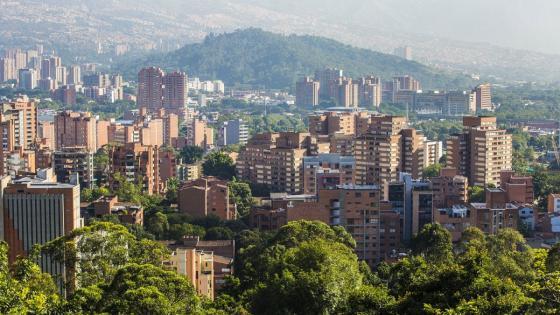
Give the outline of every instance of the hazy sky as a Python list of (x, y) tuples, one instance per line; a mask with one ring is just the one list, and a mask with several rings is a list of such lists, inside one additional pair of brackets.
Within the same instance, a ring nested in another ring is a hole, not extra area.
[(342, 21), (348, 23), (366, 24), (377, 27), (381, 26), (390, 31), (427, 34), (461, 40), (489, 42), (504, 46), (560, 54), (560, 0), (236, 0), (231, 2), (242, 2), (261, 5), (288, 13), (303, 11), (307, 14), (318, 14), (333, 21)]

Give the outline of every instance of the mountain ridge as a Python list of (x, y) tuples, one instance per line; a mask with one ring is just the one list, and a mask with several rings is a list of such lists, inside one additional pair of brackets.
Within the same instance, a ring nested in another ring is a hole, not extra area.
[(130, 77), (143, 66), (152, 65), (161, 67), (167, 70), (180, 69), (191, 75), (207, 79), (221, 79), (229, 86), (238, 83), (277, 89), (292, 89), (297, 79), (307, 75), (313, 75), (316, 70), (328, 67), (336, 67), (344, 70), (348, 76), (355, 77), (371, 74), (387, 79), (397, 75), (409, 74), (421, 81), (424, 87), (435, 89), (468, 88), (472, 82), (467, 76), (437, 70), (413, 61), (408, 61), (398, 57), (362, 48), (354, 47), (329, 38), (307, 35), (284, 35), (265, 31), (258, 28), (248, 28), (229, 33), (213, 34), (206, 37), (202, 43), (188, 44), (177, 50), (163, 56), (154, 55), (145, 59), (119, 65), (117, 69), (127, 70)]

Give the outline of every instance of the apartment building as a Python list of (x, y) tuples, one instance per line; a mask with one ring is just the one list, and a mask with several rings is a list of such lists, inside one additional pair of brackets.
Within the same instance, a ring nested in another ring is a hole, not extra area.
[(138, 85), (137, 102), (138, 108), (147, 108), (151, 110), (158, 110), (163, 107), (163, 82), (164, 72), (160, 68), (151, 67), (140, 70), (138, 74)]
[(457, 170), (453, 168), (443, 168), (440, 172), (439, 176), (428, 179), (432, 182), (432, 189), (434, 193), (433, 203), (435, 208), (451, 208), (456, 205), (466, 205), (468, 201), (468, 178), (464, 176), (459, 175)]
[(355, 180), (355, 161), (354, 157), (348, 156), (342, 156), (338, 154), (320, 154), (316, 156), (309, 156), (303, 157), (303, 193), (311, 195), (317, 194), (320, 190), (334, 188), (340, 185), (345, 185), (354, 184)]
[(98, 148), (97, 141), (97, 119), (88, 112), (76, 112), (66, 111), (58, 113), (55, 117), (54, 122), (56, 145), (56, 149), (60, 150), (66, 147), (82, 147), (91, 152), (95, 152)]
[(534, 197), (533, 178), (530, 176), (522, 176), (516, 175), (514, 171), (510, 170), (502, 170), (500, 173), (500, 186), (506, 193), (508, 202), (518, 203), (523, 204), (532, 204), (534, 201)]
[(343, 70), (335, 68), (326, 68), (328, 69), (319, 70), (315, 72), (314, 80), (319, 82), (319, 88), (320, 86), (319, 94), (320, 98), (324, 98), (326, 99), (334, 97), (334, 94), (331, 94), (330, 85), (338, 79), (343, 77)]
[(424, 162), (424, 136), (415, 130), (406, 128), (407, 123), (406, 118), (395, 116), (371, 116), (371, 120), (368, 132), (355, 138), (354, 147), (354, 153), (356, 160), (356, 183), (360, 185), (379, 185), (384, 192), (386, 192), (386, 185), (390, 182), (399, 180), (399, 172), (407, 171), (415, 178), (420, 178), (422, 174)]
[(163, 88), (162, 92), (163, 106), (167, 112), (172, 113), (184, 119), (188, 100), (188, 78), (185, 72), (174, 72), (165, 74), (162, 78)]
[(507, 194), (502, 188), (486, 188), (485, 193), (485, 202), (481, 203), (471, 203), (464, 207), (458, 205), (449, 209), (438, 209), (435, 220), (441, 224), (451, 232), (454, 241), (459, 240), (461, 234), (467, 227), (472, 226), (476, 227), (486, 234), (496, 234), (499, 230), (507, 228), (513, 229), (517, 229), (520, 216), (520, 211), (523, 207), (518, 204), (508, 202), (507, 198)]
[(93, 157), (94, 153), (90, 151), (85, 147), (64, 147), (59, 150), (54, 151), (52, 156), (53, 162), (53, 168), (57, 178), (57, 181), (61, 183), (69, 183), (71, 179), (78, 175), (80, 189), (89, 188), (93, 188), (94, 184), (94, 176)]
[(433, 193), (430, 181), (412, 179), (414, 178), (409, 174), (399, 173), (399, 179), (388, 184), (388, 190), (386, 200), (389, 201), (393, 210), (400, 215), (401, 220), (402, 240), (409, 240), (422, 229), (423, 226), (433, 221)]
[(141, 185), (144, 192), (148, 194), (159, 194), (162, 190), (162, 183), (160, 179), (159, 162), (159, 147), (155, 146), (144, 146), (138, 143), (128, 143), (121, 146), (114, 146), (110, 148), (108, 154), (111, 162), (109, 166), (110, 171), (109, 176), (110, 185), (113, 191), (118, 190), (118, 183), (115, 179), (115, 174), (119, 174), (129, 181)]
[(214, 256), (212, 252), (207, 252), (191, 248), (175, 247), (168, 261), (163, 263), (165, 267), (176, 272), (180, 275), (185, 276), (194, 287), (198, 295), (205, 297), (211, 300), (214, 300)]
[(1, 104), (0, 123), (0, 131), (2, 139), (3, 151), (13, 151), (16, 147), (26, 149), (31, 149), (37, 138), (38, 121), (37, 114), (36, 102), (24, 96), (15, 100), (16, 101)]
[(473, 89), (473, 93), (475, 93), (476, 97), (476, 109), (477, 111), (484, 110), (489, 110), (489, 111), (493, 110), (491, 92), (491, 86), (489, 83), (487, 83), (479, 85)]
[(346, 110), (340, 109), (316, 112), (308, 116), (309, 124), (309, 132), (314, 136), (354, 135), (359, 135), (367, 132), (371, 119), (372, 114), (366, 111), (360, 111), (352, 108)]
[(178, 190), (178, 208), (180, 212), (187, 214), (193, 217), (205, 217), (209, 215), (215, 215), (219, 217), (223, 220), (232, 220), (236, 218), (236, 208), (234, 203), (230, 200), (229, 187), (227, 181), (220, 180), (214, 177), (205, 177), (188, 182)]
[(443, 155), (443, 143), (440, 141), (429, 141), (424, 137), (423, 141), (424, 145), (424, 150), (423, 155), (424, 153), (423, 168), (433, 165), (438, 164)]
[(225, 146), (238, 144), (243, 145), (247, 144), (249, 135), (249, 131), (248, 126), (244, 123), (242, 119), (232, 120), (223, 122), (222, 126), (219, 132), (219, 146)]
[(447, 165), (454, 168), (458, 169), (460, 174), (469, 178), (469, 182), (473, 185), (484, 186), (490, 184), (499, 186), (501, 181), (500, 172), (504, 170), (508, 170), (512, 169), (512, 140), (511, 135), (504, 130), (497, 128), (496, 117), (475, 117), (469, 116), (463, 118), (463, 133), (452, 135), (447, 140)]
[(302, 174), (303, 156), (317, 155), (317, 141), (308, 133), (302, 133), (284, 132), (282, 133), (268, 133), (255, 135), (240, 152), (236, 164), (236, 171), (239, 178), (245, 180), (255, 183), (267, 185), (274, 191), (287, 192), (295, 194), (303, 192), (303, 179)]
[(208, 148), (214, 146), (214, 133), (212, 128), (208, 126), (206, 121), (201, 119), (194, 119), (187, 123), (187, 133), (186, 135), (187, 145), (194, 146), (198, 146), (204, 148)]
[(358, 87), (359, 101), (359, 105), (368, 108), (372, 107), (377, 108), (381, 104), (382, 94), (382, 83), (380, 77), (371, 76), (367, 76), (357, 80)]
[(315, 106), (319, 105), (319, 98), (320, 82), (314, 80), (309, 77), (304, 77), (302, 80), (296, 83), (296, 105), (301, 106)]
[[(10, 263), (15, 262), (18, 256), (27, 256), (35, 245), (41, 245), (61, 236), (67, 235), (73, 230), (83, 226), (83, 221), (80, 217), (80, 193), (78, 185), (56, 183), (45, 180), (26, 178), (9, 183), (4, 177), (0, 182), (2, 183), (3, 199), (3, 238), (9, 246), (8, 258)], [(52, 275), (60, 288), (69, 277), (66, 273), (65, 266), (61, 263), (56, 262), (46, 254), (41, 254), (38, 263), (42, 270)]]

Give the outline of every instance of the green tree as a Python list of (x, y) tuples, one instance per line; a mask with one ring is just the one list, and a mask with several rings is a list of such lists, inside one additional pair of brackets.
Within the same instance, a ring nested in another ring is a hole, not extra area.
[(40, 268), (30, 258), (19, 258), (11, 268), (8, 265), (8, 245), (4, 242), (0, 242), (0, 313), (5, 314), (45, 314), (55, 312), (61, 303), (60, 297), (57, 293), (57, 289), (51, 276), (41, 272)]
[(453, 250), (451, 235), (448, 230), (437, 223), (426, 224), (419, 233), (412, 239), (412, 247), (414, 254), (421, 255), (426, 258), (429, 262), (438, 263), (448, 263), (453, 257), (452, 248)]
[(167, 235), (168, 239), (179, 241), (183, 239), (183, 237), (188, 236), (198, 236), (202, 239), (205, 235), (205, 230), (203, 227), (186, 223), (181, 224), (174, 224), (170, 225)]
[(180, 155), (183, 160), (184, 163), (189, 164), (193, 164), (199, 161), (201, 161), (204, 155), (204, 149), (198, 146), (186, 146), (182, 148)]
[(69, 313), (83, 313), (134, 314), (195, 314), (200, 312), (200, 302), (192, 285), (183, 277), (173, 272), (164, 270), (157, 266), (149, 264), (129, 264), (116, 271), (114, 278), (107, 283), (81, 288), (70, 298), (67, 307)]
[(104, 291), (102, 303), (104, 304), (103, 311), (111, 313), (128, 314), (183, 314), (194, 313), (199, 312), (200, 302), (193, 288), (185, 278), (173, 272), (165, 271), (158, 267), (148, 264), (144, 265), (132, 264), (124, 267), (118, 271), (113, 279)]
[(345, 308), (351, 293), (362, 286), (362, 276), (359, 271), (357, 257), (353, 254), (352, 250), (342, 243), (332, 243), (325, 240), (315, 239), (287, 249), (281, 245), (275, 245), (265, 251), (263, 258), (264, 268), (263, 279), (254, 286), (253, 293), (247, 296), (250, 305), (253, 312), (261, 314), (265, 313), (274, 314), (323, 314), (336, 313)]
[(231, 180), (235, 175), (235, 165), (231, 157), (224, 152), (220, 151), (216, 151), (209, 154), (206, 159), (202, 166), (203, 168), (203, 173), (207, 176), (215, 176), (221, 179), (227, 180)]
[(439, 174), (442, 168), (442, 165), (438, 163), (437, 163), (424, 168), (423, 173), (423, 177), (426, 178), (436, 177), (440, 175)]
[(234, 238), (234, 234), (232, 230), (226, 227), (213, 227), (209, 229), (208, 229), (205, 234), (205, 240), (230, 240)]
[(41, 251), (50, 255), (56, 261), (64, 263), (66, 270), (71, 276), (67, 279), (66, 288), (72, 294), (74, 290), (74, 279), (79, 287), (86, 287), (103, 282), (110, 282), (118, 269), (129, 263), (146, 263), (161, 264), (167, 257), (169, 253), (165, 250), (161, 244), (146, 239), (139, 241), (124, 226), (107, 222), (93, 222), (91, 225), (75, 230), (68, 234), (51, 241), (41, 246)]
[(168, 218), (164, 213), (157, 211), (147, 216), (145, 224), (146, 230), (152, 234), (158, 239), (162, 239), (166, 231), (168, 230), (169, 226)]
[(485, 198), (485, 191), (483, 187), (477, 186), (471, 186), (470, 188), (469, 186), (468, 193), (469, 201), (472, 202), (484, 202)]
[(243, 217), (249, 214), (250, 210), (253, 205), (253, 199), (251, 189), (248, 183), (235, 181), (235, 177), (228, 185), (229, 186), (230, 196), (231, 200), (235, 203), (239, 216)]
[(167, 180), (167, 185), (166, 200), (172, 203), (176, 203), (177, 201), (177, 195), (180, 183), (178, 179), (176, 177), (172, 177)]

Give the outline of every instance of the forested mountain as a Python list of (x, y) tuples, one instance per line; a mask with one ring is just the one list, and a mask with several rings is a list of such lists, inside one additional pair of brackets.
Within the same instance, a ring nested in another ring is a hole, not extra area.
[(283, 35), (268, 32), (252, 28), (229, 33), (207, 36), (202, 43), (190, 44), (166, 55), (154, 55), (146, 59), (126, 63), (117, 66), (131, 77), (142, 67), (148, 65), (159, 66), (166, 69), (180, 69), (186, 71), (189, 75), (198, 76), (204, 79), (220, 79), (230, 86), (238, 83), (269, 88), (292, 88), (297, 79), (305, 75), (312, 75), (315, 70), (327, 67), (336, 67), (344, 69), (346, 75), (355, 77), (363, 75), (372, 74), (387, 78), (397, 75), (409, 74), (420, 80), (425, 88), (466, 88), (471, 84), (469, 78), (461, 75), (442, 72), (418, 63), (393, 56), (365, 49), (356, 48), (330, 39), (314, 36)]

